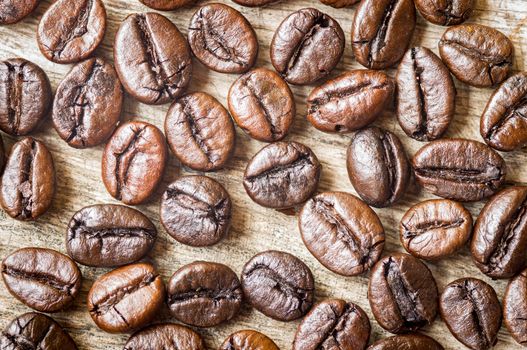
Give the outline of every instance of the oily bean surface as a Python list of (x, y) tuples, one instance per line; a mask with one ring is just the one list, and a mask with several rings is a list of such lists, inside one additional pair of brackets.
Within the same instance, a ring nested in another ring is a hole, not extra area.
[(253, 330), (244, 330), (233, 333), (229, 336), (220, 347), (219, 350), (279, 350), (278, 346), (274, 343), (272, 339), (261, 333)]
[(143, 4), (153, 9), (165, 11), (178, 9), (179, 8), (191, 5), (196, 1), (194, 0), (140, 0)]
[(336, 8), (349, 7), (361, 1), (359, 0), (320, 0), (320, 2), (326, 5)]
[(20, 21), (31, 13), (39, 4), (40, 0), (5, 0), (0, 3), (0, 25), (12, 24), (16, 23)]
[(527, 320), (525, 316), (527, 313), (527, 270), (524, 270), (510, 281), (505, 292), (503, 303), (503, 315), (504, 323), (509, 332), (516, 341), (524, 346), (527, 344)]
[(415, 0), (415, 4), (421, 15), (430, 22), (439, 25), (448, 26), (460, 24), (466, 21), (471, 16), (474, 5), (474, 0)]
[(124, 350), (157, 350), (161, 349), (166, 350), (178, 350), (182, 349), (187, 350), (204, 350), (206, 349), (203, 341), (199, 334), (189, 328), (180, 325), (169, 323), (162, 323), (150, 326), (132, 335), (124, 346)]
[(399, 335), (390, 337), (379, 340), (373, 344), (368, 347), (367, 350), (402, 350), (400, 349), (409, 350), (444, 350), (443, 346), (433, 339), (425, 335), (414, 333), (415, 334)]

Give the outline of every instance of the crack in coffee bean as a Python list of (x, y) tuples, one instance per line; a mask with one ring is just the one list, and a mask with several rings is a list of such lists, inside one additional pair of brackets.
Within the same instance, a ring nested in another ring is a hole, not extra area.
[(373, 53), (378, 54), (386, 45), (385, 41), (389, 24), (391, 20), (392, 14), (399, 0), (391, 0), (386, 8), (382, 17), (382, 21), (381, 25), (377, 29), (376, 35), (374, 36), (373, 40), (364, 42), (370, 45), (370, 49), (368, 55), (368, 66), (371, 67), (373, 62)]
[(384, 152), (383, 156), (384, 158), (384, 164), (386, 165), (388, 178), (388, 186), (390, 193), (389, 197), (388, 202), (394, 202), (396, 194), (396, 185), (398, 180), (397, 167), (397, 157), (395, 149), (396, 147), (393, 143), (392, 137), (391, 139), (387, 133), (382, 133), (381, 140)]
[(70, 229), (73, 234), (67, 238), (70, 241), (76, 239), (80, 236), (84, 236), (88, 239), (96, 239), (102, 242), (106, 238), (114, 237), (122, 239), (125, 238), (143, 238), (149, 240), (156, 238), (156, 233), (155, 229), (149, 229), (142, 227), (111, 227), (109, 228), (93, 227), (86, 226), (85, 222), (73, 219), (74, 221), (74, 226)]
[(440, 178), (449, 181), (464, 183), (470, 183), (483, 184), (493, 189), (497, 189), (493, 181), (498, 181), (503, 177), (502, 169), (491, 164), (487, 164), (488, 166), (484, 169), (467, 169), (457, 168), (435, 167), (424, 167), (415, 169), (415, 172), (421, 176), (435, 178)]
[(301, 174), (302, 169), (307, 166), (312, 166), (314, 165), (310, 158), (310, 154), (306, 153), (302, 153), (297, 159), (292, 162), (288, 164), (281, 165), (277, 165), (267, 170), (265, 170), (256, 175), (247, 177), (246, 176), (245, 180), (253, 183), (258, 181), (262, 179), (271, 178), (281, 178), (288, 184), (291, 180), (291, 174)]
[(35, 317), (33, 317), (30, 321), (23, 326), (20, 324), (18, 319), (16, 320), (19, 327), (18, 331), (16, 335), (4, 332), (0, 333), (12, 343), (6, 345), (13, 345), (17, 346), (12, 348), (6, 346), (1, 348), (2, 350), (6, 349), (35, 350), (46, 349), (40, 347), (42, 343), (47, 337), (50, 332), (51, 332), (53, 324), (51, 322), (41, 334), (40, 339), (34, 340), (30, 339), (22, 334), (25, 328), (27, 328)]
[(418, 101), (419, 123), (417, 128), (412, 135), (419, 140), (423, 139), (428, 132), (428, 124), (427, 103), (422, 86), (421, 75), (423, 73), (424, 69), (420, 67), (417, 61), (416, 57), (417, 49), (412, 47), (411, 52), (411, 59), (413, 63), (413, 68), (415, 75), (416, 79), (416, 83), (418, 90)]
[(23, 62), (20, 66), (16, 67), (8, 62), (4, 62), (8, 69), (7, 86), (8, 93), (6, 93), (8, 110), (8, 123), (15, 134), (18, 132), (22, 111), (21, 101), (22, 95), (23, 83), (26, 83), (25, 79), (24, 68), (27, 62)]
[(442, 221), (438, 220), (430, 222), (418, 222), (416, 226), (410, 227), (402, 222), (402, 225), (406, 231), (403, 234), (404, 238), (411, 240), (418, 236), (433, 230), (445, 230), (453, 228), (457, 228), (461, 226), (465, 223), (464, 219), (460, 218), (455, 220), (449, 221)]
[(527, 115), (520, 110), (524, 109), (527, 114), (527, 95), (523, 98), (513, 105), (507, 108), (507, 110), (502, 118), (491, 128), (489, 130), (485, 136), (486, 140), (490, 140), (494, 139), (497, 135), (499, 133), (504, 129), (506, 125), (510, 123), (514, 123), (513, 119), (518, 118), (522, 118), (527, 120)]
[(134, 134), (132, 139), (123, 151), (119, 153), (113, 153), (116, 160), (115, 174), (117, 187), (116, 190), (116, 198), (120, 200), (121, 198), (122, 190), (126, 187), (127, 177), (128, 172), (133, 160), (138, 152), (136, 146), (136, 142), (141, 138), (141, 134), (146, 130), (146, 126), (138, 129), (133, 128), (131, 129)]
[(169, 306), (180, 303), (184, 303), (188, 301), (196, 301), (196, 299), (204, 298), (213, 300), (214, 304), (218, 304), (222, 301), (241, 301), (242, 298), (239, 292), (239, 288), (224, 290), (217, 290), (204, 288), (200, 288), (195, 290), (187, 292), (169, 295), (168, 302)]
[(362, 316), (358, 311), (354, 305), (347, 303), (344, 312), (339, 316), (340, 313), (335, 309), (333, 305), (329, 305), (333, 313), (332, 318), (332, 325), (330, 329), (326, 331), (319, 341), (314, 347), (314, 349), (321, 350), (328, 349), (324, 344), (332, 339), (334, 342), (339, 345), (338, 349), (342, 349), (338, 340), (338, 335), (343, 332), (346, 326), (347, 321), (352, 313), (356, 313), (360, 317)]
[(469, 280), (465, 280), (463, 284), (455, 286), (462, 289), (465, 298), (469, 301), (472, 306), (472, 311), (470, 315), (473, 321), (471, 325), (475, 330), (473, 334), (478, 338), (478, 342), (482, 344), (482, 348), (487, 348), (491, 346), (492, 342), (489, 336), (486, 331), (486, 327), (482, 323), (483, 315), (486, 311), (482, 307), (486, 306), (480, 302), (481, 296), (475, 295), (477, 291), (477, 287), (470, 288), (469, 284)]
[(36, 152), (36, 142), (31, 138), (31, 151), (23, 154), (24, 159), (23, 160), (24, 165), (21, 171), (21, 180), (18, 186), (18, 195), (21, 201), (21, 210), (16, 216), (17, 218), (26, 219), (31, 218), (33, 210), (33, 181), (34, 159)]
[(56, 290), (69, 296), (72, 296), (71, 291), (74, 286), (73, 284), (70, 285), (58, 280), (57, 276), (50, 274), (27, 271), (21, 269), (16, 267), (11, 267), (4, 264), (2, 271), (2, 273), (17, 279), (22, 279), (31, 281), (40, 284), (44, 284)]
[(220, 156), (217, 152), (213, 152), (207, 144), (207, 138), (201, 134), (202, 131), (198, 123), (201, 119), (204, 119), (208, 117), (197, 118), (194, 116), (194, 112), (191, 104), (186, 100), (182, 100), (181, 103), (183, 103), (183, 112), (185, 117), (185, 121), (181, 121), (180, 124), (184, 124), (186, 122), (189, 126), (191, 133), (193, 139), (200, 149), (204, 154), (208, 160), (209, 164), (215, 164), (218, 160)]
[[(268, 123), (272, 138), (276, 139), (277, 135), (281, 135), (283, 131), (278, 129), (279, 128), (273, 120), (272, 115), (269, 111), (267, 107), (262, 100), (263, 96), (257, 93), (254, 87), (252, 82), (248, 79), (242, 83), (242, 86), (246, 87), (250, 94), (244, 98), (252, 96), (255, 101), (257, 106), (259, 107), (267, 122)], [(289, 113), (291, 111), (286, 111), (281, 115), (276, 118), (278, 120)]]

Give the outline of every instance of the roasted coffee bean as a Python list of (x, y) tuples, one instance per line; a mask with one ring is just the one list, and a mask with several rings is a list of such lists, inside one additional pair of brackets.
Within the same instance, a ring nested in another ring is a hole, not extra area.
[(235, 132), (233, 123), (226, 109), (211, 95), (201, 92), (195, 92), (184, 96), (175, 101), (169, 110), (165, 120), (165, 131), (169, 146), (182, 164), (192, 169), (202, 171), (211, 171), (220, 169), (224, 167), (234, 151), (235, 139)]
[(438, 196), (459, 201), (477, 201), (490, 196), (497, 192), (500, 186), (504, 183), (506, 175), (506, 167), (504, 159), (496, 152), (484, 144), (476, 141), (464, 139), (444, 139), (434, 141), (421, 148), (414, 156), (412, 162), (416, 178), (419, 184), (432, 193)]
[(148, 123), (142, 122), (127, 122), (117, 129), (105, 147), (102, 162), (102, 178), (108, 192), (115, 198), (127, 204), (133, 205), (142, 203), (150, 197), (162, 179), (168, 153), (164, 136), (158, 128)]
[(61, 138), (71, 146), (77, 148), (85, 148), (95, 146), (100, 144), (110, 137), (119, 122), (123, 100), (122, 86), (113, 67), (100, 58), (92, 58), (74, 66), (58, 87), (54, 100), (52, 118), (55, 129)]
[(280, 75), (289, 83), (297, 85), (307, 85), (327, 76), (335, 67), (343, 55), (345, 43), (345, 37), (341, 27), (334, 19), (314, 8), (304, 8), (289, 15), (278, 27), (272, 40), (270, 51), (271, 62)]
[(524, 147), (527, 143), (527, 72), (520, 72), (506, 80), (492, 95), (481, 117), (480, 126), (480, 131), (481, 135), (487, 144), (496, 149), (502, 151), (512, 151)]
[(323, 4), (331, 6), (335, 8), (349, 7), (361, 1), (362, 0), (320, 0)]
[(314, 278), (309, 268), (299, 259), (288, 253), (276, 251), (266, 251), (255, 256), (244, 266), (241, 281), (244, 295), (249, 304), (267, 316), (282, 321), (289, 321), (297, 319), (305, 315), (312, 306), (314, 299)]
[(407, 51), (398, 68), (396, 79), (397, 89), (396, 105), (398, 122), (408, 136), (420, 141), (429, 141), (434, 140), (442, 136), (448, 128), (455, 114), (455, 107), (456, 89), (450, 73), (439, 57), (430, 50), (423, 47), (415, 47)]
[(392, 333), (404, 333), (415, 330), (432, 323), (436, 316), (438, 309), (438, 292), (435, 280), (427, 266), (419, 260), (410, 255), (399, 253), (395, 253), (383, 258), (373, 267), (369, 284), (368, 297), (373, 314), (380, 326)]
[(233, 333), (229, 336), (220, 347), (220, 350), (279, 350), (278, 346), (274, 343), (272, 339), (261, 333), (253, 330), (244, 330)]
[(2, 138), (1, 134), (0, 137), (0, 180), (3, 173), (3, 171), (5, 166), (6, 158), (4, 146)]
[(19, 350), (28, 349), (51, 350), (77, 350), (75, 343), (68, 334), (64, 331), (60, 325), (51, 318), (43, 314), (31, 312), (19, 316), (9, 323), (0, 335), (0, 349), (5, 350)]
[(166, 11), (170, 10), (174, 10), (183, 7), (193, 4), (196, 0), (140, 0), (143, 4), (153, 9)]
[(26, 135), (35, 130), (47, 115), (51, 102), (52, 96), (50, 83), (46, 74), (41, 68), (29, 61), (19, 58), (15, 58), (0, 62), (0, 129), (6, 133), (15, 136)]
[(413, 0), (363, 0), (356, 10), (353, 22), (351, 35), (353, 52), (357, 61), (365, 67), (373, 69), (384, 69), (393, 66), (402, 58), (408, 47), (412, 38), (416, 23), (416, 16), (414, 4)]
[(252, 7), (258, 7), (262, 6), (275, 2), (280, 1), (278, 0), (232, 0), (236, 3), (243, 6)]
[(285, 209), (293, 207), (302, 203), (309, 199), (317, 189), (321, 170), (321, 165), (313, 152), (308, 147), (296, 142), (276, 142), (263, 148), (249, 161), (244, 174), (243, 184), (248, 195), (257, 203), (265, 207), (280, 209)]
[(69, 0), (57, 0), (47, 10), (40, 21), (37, 33), (37, 41), (41, 52), (48, 59), (56, 63), (71, 63), (78, 62), (90, 56), (103, 40), (106, 29), (106, 13), (104, 5), (101, 0), (79, 0), (73, 2)]
[(412, 334), (393, 336), (388, 338), (382, 339), (369, 346), (366, 350), (402, 350), (400, 349), (409, 350), (444, 350), (443, 346), (433, 339), (425, 335), (416, 333)]
[(44, 144), (30, 137), (26, 137), (14, 144), (6, 164), (2, 178), (0, 193), (0, 203), (7, 214), (16, 219), (21, 220), (35, 220), (47, 211), (51, 205), (55, 191), (55, 171), (52, 156)]
[(449, 26), (463, 23), (469, 18), (472, 13), (474, 2), (474, 0), (415, 0), (415, 4), (421, 15), (430, 22), (438, 25)]
[(199, 334), (188, 328), (180, 325), (169, 323), (163, 323), (150, 326), (132, 335), (124, 347), (124, 350), (157, 350), (161, 349), (166, 350), (204, 350), (206, 349), (203, 341)]
[(274, 142), (282, 139), (287, 135), (296, 113), (296, 109), (294, 97), (287, 83), (277, 74), (273, 71), (263, 68), (256, 68), (237, 79), (230, 88), (228, 96), (228, 106), (231, 114), (237, 125), (251, 137), (264, 142)]
[(7, 289), (13, 296), (26, 305), (38, 311), (45, 312), (60, 312), (70, 306), (80, 290), (82, 275), (74, 261), (67, 256), (51, 249), (37, 248), (22, 248), (8, 255), (2, 262), (2, 276)]
[(477, 24), (465, 24), (449, 28), (443, 35), (439, 43), (439, 50), (442, 60), (457, 79), (463, 82), (476, 87), (490, 87), (501, 82), (506, 79), (512, 68), (512, 64), (514, 49), (513, 45), (509, 38), (495, 29), (485, 26)]
[(352, 276), (362, 274), (371, 268), (379, 259), (384, 248), (385, 236), (383, 227), (376, 213), (363, 202), (351, 194), (340, 192), (325, 192), (314, 197), (306, 202), (299, 215), (299, 226), (303, 240), (307, 248), (320, 263), (333, 272), (346, 276)]
[(103, 275), (96, 280), (89, 291), (87, 304), (90, 315), (98, 327), (107, 332), (114, 333), (130, 332), (143, 326), (153, 320), (159, 313), (160, 309), (164, 303), (165, 295), (165, 288), (162, 280), (152, 265), (145, 263), (138, 263), (121, 267)]
[(527, 313), (527, 270), (524, 270), (510, 281), (505, 292), (503, 303), (503, 315), (504, 323), (509, 332), (516, 341), (524, 346), (527, 344), (527, 320), (525, 316)]
[(40, 0), (3, 0), (0, 4), (0, 25), (11, 24), (16, 23), (20, 21), (31, 13), (39, 4)]
[(103, 267), (119, 266), (131, 263), (141, 259), (152, 249), (157, 236), (157, 230), (151, 221), (143, 214), (135, 209), (119, 205), (105, 204), (107, 205), (95, 205), (83, 208), (74, 214), (68, 226), (66, 244), (68, 254), (79, 263), (90, 266)]
[(316, 350), (320, 349), (361, 350), (365, 349), (369, 339), (371, 328), (369, 320), (364, 311), (358, 306), (350, 302), (338, 299), (329, 299), (315, 305), (303, 320), (297, 330), (293, 344), (293, 350)]
[(369, 127), (358, 132), (354, 135), (347, 151), (347, 169), (350, 180), (360, 197), (368, 204), (375, 207), (386, 207), (391, 205), (402, 197), (408, 186), (411, 175), (411, 168), (404, 147), (396, 135), (386, 130), (375, 127)]
[(169, 19), (157, 13), (143, 13), (129, 15), (120, 26), (115, 38), (114, 49), (115, 68), (126, 91), (137, 100), (147, 104), (166, 104), (183, 94), (190, 81), (192, 72), (192, 64), (189, 46), (186, 39)]
[(212, 70), (225, 73), (243, 73), (249, 70), (254, 64), (256, 60), (258, 52), (258, 41), (253, 28), (246, 18), (239, 12), (233, 8), (224, 4), (214, 3), (203, 6), (195, 13), (191, 19), (189, 27), (188, 40), (193, 53), (200, 62)]
[(472, 278), (462, 278), (448, 284), (441, 295), (440, 302), (440, 309), (442, 318), (455, 338), (469, 348), (475, 350), (480, 350), (489, 349), (496, 344), (502, 316), (500, 304), (495, 291), (490, 285), (478, 279)]
[(342, 74), (334, 79), (328, 81), (311, 92), (308, 98), (308, 113), (307, 118), (313, 126), (322, 131), (347, 133), (359, 129), (373, 122), (382, 111), (392, 102), (395, 86), (393, 80), (384, 73), (370, 70), (356, 70)]

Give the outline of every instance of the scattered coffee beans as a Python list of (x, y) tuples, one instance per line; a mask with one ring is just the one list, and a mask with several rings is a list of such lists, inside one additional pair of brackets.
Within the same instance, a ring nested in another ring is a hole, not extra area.
[(439, 0), (415, 0), (415, 4), (421, 15), (430, 22), (439, 25), (448, 26), (462, 23), (468, 19), (472, 13), (474, 4), (474, 0), (451, 0), (447, 1)]
[(180, 325), (169, 323), (162, 323), (150, 326), (132, 335), (124, 347), (124, 350), (157, 350), (161, 349), (166, 350), (205, 350), (206, 348), (199, 334), (188, 328)]
[(402, 350), (400, 349), (409, 350), (445, 350), (438, 342), (431, 338), (425, 335), (415, 333), (411, 334), (394, 336), (388, 338), (382, 339), (369, 346), (366, 350)]
[(41, 0), (5, 0), (0, 3), (0, 25), (11, 24), (17, 23), (27, 16), (36, 8), (40, 1)]
[(265, 335), (256, 331), (250, 330), (244, 330), (233, 333), (229, 336), (220, 347), (219, 350), (279, 350), (278, 346), (268, 337)]
[(193, 4), (196, 0), (140, 0), (143, 4), (151, 8), (164, 11), (173, 10)]
[(503, 301), (503, 315), (504, 323), (512, 337), (519, 343), (523, 345), (527, 344), (527, 320), (525, 316), (527, 313), (527, 270), (525, 270), (509, 281)]

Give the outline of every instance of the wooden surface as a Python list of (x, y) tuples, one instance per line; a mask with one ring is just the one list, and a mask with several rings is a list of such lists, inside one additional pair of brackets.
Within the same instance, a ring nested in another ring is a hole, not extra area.
[[(246, 163), (265, 144), (251, 139), (238, 128), (236, 152), (226, 169), (209, 175), (224, 184), (234, 201), (232, 228), (227, 238), (214, 247), (199, 249), (181, 245), (168, 236), (159, 223), (159, 209), (160, 195), (166, 186), (180, 174), (189, 174), (188, 170), (180, 168), (172, 154), (162, 185), (150, 203), (137, 207), (153, 220), (159, 231), (159, 237), (149, 257), (154, 261), (165, 281), (181, 266), (196, 260), (221, 261), (240, 273), (245, 262), (258, 252), (273, 249), (288, 251), (304, 260), (315, 275), (317, 300), (331, 297), (349, 299), (364, 308), (370, 317), (373, 329), (371, 341), (390, 335), (378, 326), (371, 314), (367, 299), (367, 276), (347, 278), (329, 272), (314, 259), (303, 245), (295, 218), (255, 205), (245, 193), (241, 181)], [(35, 136), (45, 142), (52, 152), (57, 170), (58, 186), (53, 208), (35, 223), (19, 223), (0, 211), (0, 258), (4, 257), (17, 248), (28, 246), (49, 247), (65, 253), (65, 229), (74, 212), (87, 205), (116, 202), (106, 191), (100, 176), (102, 146), (85, 150), (74, 150), (58, 137), (48, 121)], [(313, 149), (324, 166), (319, 191), (336, 190), (354, 192), (346, 174), (345, 153), (351, 135), (331, 135), (317, 131), (305, 119), (305, 100), (312, 87), (293, 87), (297, 105), (297, 116), (288, 139), (304, 143)], [(272, 68), (269, 62), (269, 46), (275, 29), (286, 15), (303, 7), (314, 6), (336, 18), (346, 33), (345, 55), (331, 77), (349, 69), (362, 68), (353, 58), (350, 42), (350, 32), (354, 9), (332, 9), (313, 0), (286, 0), (264, 8), (244, 8), (226, 0), (220, 0), (240, 10), (252, 24), (257, 32), (260, 48), (257, 65)], [(514, 71), (526, 70), (527, 61), (527, 6), (525, 0), (476, 0), (476, 8), (470, 21), (495, 27), (510, 37), (515, 47)], [(84, 278), (81, 294), (68, 311), (53, 315), (70, 333), (80, 349), (121, 349), (129, 335), (108, 335), (96, 327), (86, 309), (86, 295), (94, 280), (108, 270), (81, 267)], [(54, 90), (71, 67), (48, 62), (39, 52), (35, 37), (38, 22), (52, 1), (46, 0), (41, 3), (33, 14), (16, 25), (0, 27), (0, 60), (19, 55), (40, 65), (48, 74)], [(267, 334), (283, 349), (290, 349), (298, 322), (279, 323), (244, 305), (238, 317), (226, 324), (216, 328), (197, 330), (204, 336), (209, 349), (216, 349), (232, 331), (251, 328)], [(479, 133), (479, 117), (492, 90), (471, 88), (456, 81), (458, 92), (456, 117), (446, 136), (481, 140)], [(491, 284), (502, 298), (507, 281), (490, 281), (472, 263), (468, 248), (455, 256), (429, 265), (441, 289), (454, 279), (470, 276), (481, 278)], [(108, 16), (108, 28), (104, 42), (95, 53), (111, 60), (113, 39), (120, 22), (130, 13), (150, 10), (136, 0), (104, 0)], [(400, 218), (411, 205), (433, 196), (414, 192), (407, 195), (393, 208), (377, 210), (387, 233), (386, 252), (401, 251), (397, 229)], [(207, 91), (225, 104), (227, 91), (237, 76), (216, 73), (195, 62), (190, 91)], [(168, 106), (146, 106), (126, 97), (123, 119), (145, 120), (162, 128)], [(419, 16), (413, 44), (432, 48), (437, 54), (437, 43), (445, 28), (429, 24)], [(31, 310), (10, 296), (2, 282), (0, 286), (0, 329), (14, 317)], [(523, 150), (504, 155), (509, 168), (508, 182), (527, 184), (527, 152)], [(441, 342), (446, 349), (463, 349), (462, 345), (453, 338), (440, 318), (422, 331)], [(423, 144), (407, 138), (393, 117), (385, 116), (375, 123), (396, 133), (402, 140), (410, 156)], [(186, 34), (190, 17), (199, 6), (165, 13)], [(496, 349), (520, 348), (502, 327)], [(484, 203), (466, 205), (475, 217)], [(8, 150), (14, 142), (13, 138), (2, 135)], [(160, 320), (172, 321), (165, 310)]]

